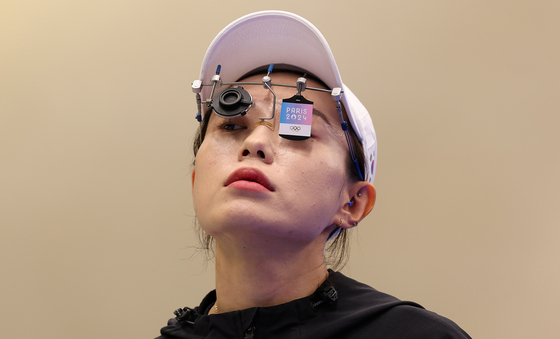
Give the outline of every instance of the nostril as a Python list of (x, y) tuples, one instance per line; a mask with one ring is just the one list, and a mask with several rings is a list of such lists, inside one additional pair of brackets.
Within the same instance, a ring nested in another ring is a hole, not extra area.
[(252, 155), (253, 156), (258, 157), (264, 160), (266, 159), (266, 155), (264, 151), (260, 150), (255, 151), (257, 152), (252, 152), (248, 149), (244, 149), (241, 154), (242, 157), (247, 157)]

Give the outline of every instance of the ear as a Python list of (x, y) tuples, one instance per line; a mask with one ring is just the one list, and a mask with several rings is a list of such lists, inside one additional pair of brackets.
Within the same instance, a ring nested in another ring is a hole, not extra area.
[(375, 204), (376, 198), (376, 190), (372, 183), (365, 181), (360, 181), (355, 183), (349, 184), (348, 191), (348, 197), (351, 197), (344, 204), (334, 218), (333, 223), (344, 228), (351, 228), (355, 226), (371, 212)]

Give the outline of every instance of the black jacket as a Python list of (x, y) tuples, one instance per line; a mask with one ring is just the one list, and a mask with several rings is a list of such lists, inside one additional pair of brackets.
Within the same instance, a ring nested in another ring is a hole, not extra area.
[(213, 315), (206, 315), (216, 300), (215, 291), (210, 292), (203, 300), (199, 306), (192, 309), (186, 308), (175, 311), (177, 317), (169, 320), (168, 325), (161, 329), (161, 336), (156, 339), (192, 339), (247, 338), (286, 339), (307, 338), (311, 339), (374, 338), (390, 339), (427, 338), (433, 339), (444, 338), (471, 338), (451, 320), (426, 310), (418, 304), (399, 300), (347, 277), (340, 273), (331, 272), (329, 279), (310, 296), (272, 307), (259, 307)]

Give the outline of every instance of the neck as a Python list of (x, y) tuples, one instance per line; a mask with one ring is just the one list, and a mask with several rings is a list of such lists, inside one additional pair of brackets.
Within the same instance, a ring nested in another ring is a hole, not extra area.
[(248, 243), (245, 238), (241, 245), (231, 238), (224, 241), (216, 240), (216, 281), (217, 307), (220, 313), (255, 307), (273, 306), (311, 295), (324, 281), (328, 275), (323, 253), (324, 243), (320, 243), (321, 239), (310, 243), (283, 243), (273, 240)]

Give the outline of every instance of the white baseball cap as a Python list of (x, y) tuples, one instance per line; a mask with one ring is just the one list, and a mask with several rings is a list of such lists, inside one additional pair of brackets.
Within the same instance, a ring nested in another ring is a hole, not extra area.
[[(234, 21), (224, 28), (214, 39), (207, 50), (201, 66), (200, 79), (203, 83), (210, 83), (212, 77), (216, 72), (218, 65), (222, 65), (220, 74), (223, 82), (232, 82), (237, 81), (243, 76), (259, 67), (271, 64), (281, 64), (293, 66), (306, 71), (323, 81), (330, 88), (339, 87), (343, 89), (342, 103), (346, 109), (350, 122), (362, 144), (365, 157), (365, 162), (363, 170), (365, 180), (373, 183), (376, 166), (377, 143), (374, 127), (370, 116), (367, 110), (359, 100), (342, 81), (332, 52), (326, 40), (318, 29), (306, 19), (289, 12), (272, 10), (252, 13), (244, 16)], [(206, 98), (210, 97), (211, 86), (204, 86), (201, 97)]]

